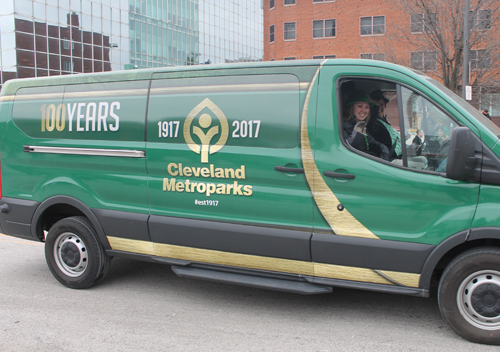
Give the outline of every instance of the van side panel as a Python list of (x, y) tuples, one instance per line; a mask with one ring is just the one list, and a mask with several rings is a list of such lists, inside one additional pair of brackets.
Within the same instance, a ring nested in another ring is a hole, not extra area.
[[(303, 173), (277, 171), (275, 167), (302, 168), (300, 148), (300, 120), (302, 104), (310, 82), (298, 77), (292, 70), (285, 74), (266, 71), (226, 70), (223, 75), (199, 77), (153, 79), (148, 111), (147, 153), (151, 207), (150, 233), (153, 242), (256, 255), (310, 261), (309, 243), (312, 227), (312, 199)], [(307, 67), (307, 80), (317, 68)]]
[[(2, 170), (7, 176), (4, 181), (4, 197), (40, 202), (54, 196), (63, 195), (79, 200), (88, 208), (112, 210), (115, 217), (126, 219), (130, 213), (148, 214), (147, 179), (145, 156), (144, 125), (149, 80), (141, 81), (79, 84), (19, 88), (15, 95), (12, 111), (12, 119), (7, 122), (6, 136), (1, 144)], [(133, 236), (145, 240), (150, 239), (146, 230), (139, 234), (128, 232), (123, 236)], [(147, 216), (141, 220), (145, 226)]]

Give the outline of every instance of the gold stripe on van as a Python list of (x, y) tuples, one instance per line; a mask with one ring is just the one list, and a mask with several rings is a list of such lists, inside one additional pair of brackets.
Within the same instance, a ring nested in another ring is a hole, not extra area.
[[(301, 131), (301, 141), (302, 161), (307, 182), (312, 192), (315, 201), (321, 213), (336, 235), (378, 239), (380, 239), (362, 224), (345, 208), (341, 212), (336, 207), (341, 203), (326, 183), (318, 169), (314, 159), (309, 139), (307, 119), (309, 101), (313, 85), (312, 82), (305, 100), (302, 114)], [(312, 81), (315, 81), (321, 68), (320, 65)]]
[(113, 250), (184, 260), (244, 268), (312, 276), (335, 279), (372, 283), (413, 287), (418, 287), (420, 278), (419, 274), (406, 273), (336, 265), (293, 260), (212, 250), (135, 240), (108, 236), (108, 240)]
[(266, 83), (244, 84), (213, 85), (201, 86), (197, 85), (189, 86), (172, 86), (151, 88), (151, 95), (167, 95), (193, 93), (201, 93), (206, 94), (206, 92), (214, 93), (227, 92), (237, 92), (256, 91), (260, 92), (265, 91), (296, 91), (298, 85), (300, 90), (307, 90), (310, 84), (309, 82), (302, 82), (297, 85), (297, 83)]
[(14, 95), (8, 95), (4, 96), (0, 96), (0, 102), (13, 102), (15, 97)]
[[(258, 83), (254, 84), (215, 85), (206, 86), (172, 87), (153, 88), (150, 93), (155, 95), (164, 94), (181, 94), (198, 92), (206, 94), (207, 91), (214, 92), (227, 92), (250, 91), (284, 91), (297, 90), (297, 83), (271, 83), (267, 84)], [(96, 97), (110, 97), (139, 96), (147, 96), (148, 89), (124, 89), (122, 90), (107, 90), (91, 91), (46, 93), (9, 95), (0, 97), (0, 102), (38, 100), (51, 100), (72, 99), (82, 99)], [(302, 82), (298, 84), (300, 90), (308, 90), (310, 82)]]
[(315, 276), (318, 277), (353, 281), (357, 281), (371, 283), (413, 287), (417, 288), (419, 286), (420, 276), (419, 274), (406, 273), (389, 271), (382, 271), (371, 269), (336, 265), (319, 263), (315, 263), (314, 268)]
[(147, 94), (147, 89), (127, 89), (125, 90), (107, 90), (91, 91), (71, 92), (45, 93), (29, 94), (23, 95), (19, 94), (14, 97), (16, 101), (43, 100), (48, 100), (77, 99), (82, 99), (96, 97), (116, 97), (137, 96), (141, 96), (145, 97)]

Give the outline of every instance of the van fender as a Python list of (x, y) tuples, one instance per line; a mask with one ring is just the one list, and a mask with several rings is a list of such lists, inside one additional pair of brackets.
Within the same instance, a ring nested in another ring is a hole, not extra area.
[(419, 286), (420, 288), (429, 289), (430, 287), (431, 280), (434, 270), (439, 262), (449, 251), (458, 246), (466, 242), (468, 238), (469, 230), (465, 230), (448, 238), (435, 247), (426, 260), (423, 266)]
[(477, 228), (471, 229), (471, 232), (467, 240), (468, 241), (480, 240), (485, 239), (493, 239), (500, 240), (500, 228), (496, 227), (480, 227), (482, 228)]
[(72, 197), (60, 195), (51, 197), (42, 202), (36, 209), (31, 222), (31, 233), (34, 238), (43, 238), (39, 232), (41, 231), (38, 225), (40, 219), (46, 210), (52, 206), (64, 204), (72, 206), (80, 211), (88, 218), (98, 235), (100, 242), (106, 251), (111, 248), (104, 231), (98, 219), (89, 207), (82, 202)]

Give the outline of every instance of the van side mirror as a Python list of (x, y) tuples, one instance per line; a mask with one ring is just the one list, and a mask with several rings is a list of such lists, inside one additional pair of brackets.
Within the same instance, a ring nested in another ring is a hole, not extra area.
[(473, 133), (466, 127), (458, 127), (453, 130), (450, 145), (446, 170), (446, 177), (454, 180), (465, 181), (474, 181), (479, 182), (481, 173), (481, 143)]

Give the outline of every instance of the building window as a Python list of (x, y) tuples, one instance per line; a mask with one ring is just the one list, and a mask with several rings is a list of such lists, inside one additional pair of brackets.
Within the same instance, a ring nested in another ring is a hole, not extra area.
[(488, 50), (484, 49), (482, 50), (471, 50), (469, 51), (469, 55), (470, 69), (472, 70), (476, 70), (488, 68), (491, 68), (491, 54)]
[(315, 59), (336, 59), (336, 55), (316, 55), (311, 58)]
[(296, 0), (284, 0), (284, 4), (285, 6), (288, 5), (294, 5), (296, 4)]
[(430, 14), (424, 13), (416, 13), (411, 15), (411, 33), (420, 33), (433, 30), (431, 29), (436, 27), (435, 26), (437, 22), (437, 13), (431, 13)]
[(335, 19), (331, 19), (329, 20), (319, 20), (313, 21), (313, 38), (318, 38), (335, 37), (336, 35), (336, 21)]
[(365, 54), (360, 54), (360, 58), (363, 59), (372, 59), (374, 60), (385, 61), (385, 53), (363, 53)]
[(491, 21), (492, 11), (488, 9), (484, 10), (477, 10), (474, 14), (474, 11), (470, 11), (471, 25), (471, 29), (474, 30), (484, 30), (491, 29)]
[(411, 67), (418, 70), (433, 71), (437, 69), (437, 54), (434, 50), (430, 52), (411, 52)]
[(273, 43), (275, 40), (274, 36), (275, 34), (275, 27), (276, 26), (272, 25), (270, 27), (270, 43)]
[(360, 22), (360, 35), (380, 35), (385, 33), (385, 16), (376, 16), (372, 17), (361, 17)]
[(285, 57), (284, 60), (296, 60), (296, 57)]
[(313, 0), (313, 3), (320, 3), (333, 2), (337, 0)]
[(284, 23), (284, 40), (295, 40), (296, 38), (296, 22), (291, 22), (287, 23)]
[(69, 38), (65, 38), (61, 41), (63, 41), (63, 49), (68, 50), (70, 49), (70, 43)]
[(63, 71), (65, 71), (72, 72), (73, 70), (73, 65), (71, 61), (63, 61)]
[(274, 0), (270, 0), (270, 9), (274, 8), (275, 7)]

